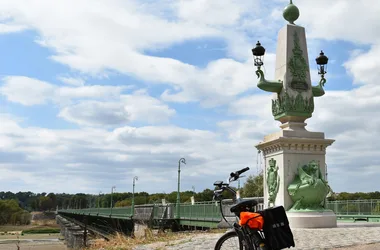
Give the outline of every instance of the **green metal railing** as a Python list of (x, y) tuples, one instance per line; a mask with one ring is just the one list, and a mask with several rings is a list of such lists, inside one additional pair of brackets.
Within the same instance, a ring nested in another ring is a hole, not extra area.
[(124, 218), (131, 217), (132, 215), (132, 208), (130, 207), (118, 207), (114, 208), (97, 208), (77, 209), (71, 209), (59, 210), (60, 212), (76, 214), (90, 215), (95, 216), (111, 217), (118, 218)]
[(380, 217), (380, 199), (373, 199), (371, 200), (349, 200), (331, 201), (327, 202), (327, 208), (333, 210), (335, 214), (340, 215), (379, 215)]
[[(355, 219), (366, 218), (367, 221), (380, 221), (380, 199), (375, 200), (356, 200), (330, 201), (326, 203), (326, 208), (333, 210), (339, 219)], [(181, 224), (185, 223), (186, 225), (200, 223), (206, 225), (205, 223), (216, 223), (222, 220), (219, 205), (215, 202), (212, 201), (208, 202), (184, 203), (180, 204), (180, 214)], [(144, 216), (148, 219), (175, 219), (176, 204), (148, 204), (146, 205), (135, 206), (135, 217)], [(132, 216), (132, 207), (117, 207), (113, 208), (102, 208), (74, 209), (58, 210), (65, 213), (82, 214), (87, 215), (108, 217), (117, 218), (128, 218)], [(223, 205), (223, 212), (225, 216), (234, 216), (229, 210), (231, 206), (228, 202)]]
[(180, 218), (182, 219), (199, 220), (207, 220), (212, 221), (219, 220), (219, 222), (221, 218), (221, 214), (219, 209), (219, 205), (218, 205), (214, 202), (198, 202), (200, 203), (195, 203), (194, 205), (190, 203), (182, 204), (180, 206)]

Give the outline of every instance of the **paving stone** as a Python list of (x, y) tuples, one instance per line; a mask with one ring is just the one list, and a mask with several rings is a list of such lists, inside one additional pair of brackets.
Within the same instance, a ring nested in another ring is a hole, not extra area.
[[(296, 250), (301, 249), (305, 250), (312, 249), (331, 249), (345, 247), (358, 247), (364, 245), (376, 243), (380, 243), (380, 225), (377, 227), (363, 227), (357, 226), (352, 228), (348, 227), (343, 227), (327, 229), (292, 229), (296, 245), (296, 248), (290, 248)], [(214, 249), (215, 243), (223, 234), (204, 234), (190, 236), (186, 239), (182, 239), (178, 241), (169, 242), (165, 247), (161, 245), (157, 247), (153, 244), (137, 247), (136, 250), (164, 249), (171, 250), (197, 250)], [(368, 245), (372, 247), (377, 245)], [(374, 249), (380, 249), (380, 248), (371, 248)]]

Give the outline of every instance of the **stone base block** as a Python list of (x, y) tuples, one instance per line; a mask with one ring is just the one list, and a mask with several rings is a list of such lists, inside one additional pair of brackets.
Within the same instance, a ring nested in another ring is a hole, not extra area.
[(337, 222), (336, 215), (331, 211), (326, 211), (322, 212), (287, 212), (287, 215), (289, 222), (291, 228), (332, 228), (337, 227)]

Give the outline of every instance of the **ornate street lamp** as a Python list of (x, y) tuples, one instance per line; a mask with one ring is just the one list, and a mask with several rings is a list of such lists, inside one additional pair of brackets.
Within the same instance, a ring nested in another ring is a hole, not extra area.
[(260, 69), (260, 67), (264, 64), (263, 61), (265, 53), (265, 49), (262, 45), (261, 47), (261, 43), (258, 41), (255, 48), (252, 49), (252, 53), (254, 58), (254, 65)]
[(138, 176), (134, 176), (133, 179), (133, 185), (132, 200), (132, 217), (134, 214), (134, 195), (135, 185), (135, 181), (138, 180)]
[(262, 44), (258, 41), (256, 45), (257, 46), (252, 49), (252, 52), (254, 60), (254, 64), (257, 68), (256, 73), (257, 77), (260, 78), (258, 83), (257, 86), (262, 90), (271, 92), (280, 93), (283, 87), (283, 82), (281, 81), (269, 81), (265, 79), (264, 73), (261, 69), (261, 66), (265, 65), (264, 64), (263, 60), (264, 58), (265, 52), (265, 48), (261, 45)]
[(100, 196), (102, 193), (102, 191), (99, 191), (98, 200), (98, 213), (99, 215), (100, 207)]
[(318, 70), (318, 74), (321, 75), (321, 78), (324, 79), (324, 76), (327, 72), (328, 57), (326, 56), (325, 55), (323, 51), (321, 51), (319, 57), (316, 58), (316, 62), (318, 66), (317, 65)]
[(324, 89), (323, 89), (325, 82), (326, 84), (326, 79), (324, 76), (327, 72), (328, 57), (324, 55), (323, 51), (321, 51), (319, 56), (316, 59), (318, 74), (321, 75), (321, 79), (318, 85), (316, 86), (312, 86), (312, 92), (314, 97), (319, 97), (324, 95), (325, 93)]
[(177, 194), (176, 211), (176, 218), (179, 219), (180, 217), (180, 169), (181, 163), (187, 164), (186, 163), (186, 162), (185, 158), (181, 158), (179, 161), (178, 168), (178, 187)]
[(112, 215), (113, 201), (113, 192), (116, 187), (114, 186), (112, 186), (111, 191), (111, 215)]

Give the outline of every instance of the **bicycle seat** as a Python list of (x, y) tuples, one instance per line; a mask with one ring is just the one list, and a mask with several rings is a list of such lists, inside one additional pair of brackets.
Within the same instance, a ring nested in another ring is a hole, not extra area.
[(230, 211), (234, 213), (240, 214), (240, 212), (246, 211), (250, 211), (252, 208), (258, 204), (258, 201), (254, 199), (250, 199), (252, 200), (245, 200), (236, 204), (230, 208)]

